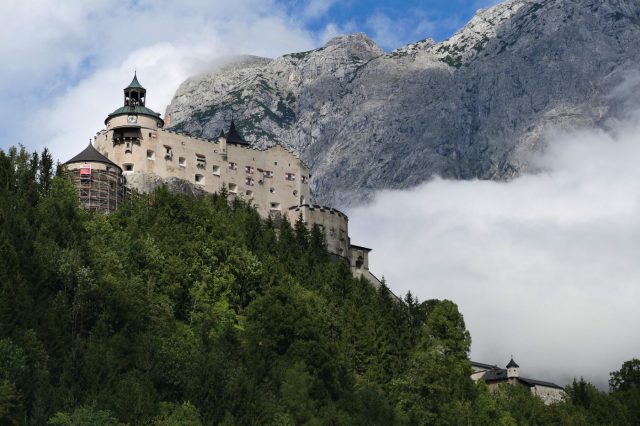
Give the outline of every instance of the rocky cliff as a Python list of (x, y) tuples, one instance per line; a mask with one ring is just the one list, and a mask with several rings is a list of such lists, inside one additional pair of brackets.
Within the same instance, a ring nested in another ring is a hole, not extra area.
[[(312, 170), (312, 189), (316, 201), (342, 208), (365, 200), (373, 191), (384, 188), (408, 188), (436, 175), (459, 179), (505, 179), (527, 170), (528, 155), (542, 147), (542, 135), (550, 125), (565, 128), (584, 125), (603, 125), (608, 118), (622, 115), (624, 102), (640, 94), (640, 85), (627, 78), (640, 68), (640, 1), (632, 0), (512, 0), (490, 9), (482, 10), (460, 31), (442, 43), (425, 40), (386, 53), (363, 33), (335, 38), (322, 48), (272, 59), (240, 56), (209, 73), (187, 80), (181, 85), (167, 109), (171, 128), (213, 138), (233, 115), (243, 136), (259, 148), (278, 142), (296, 151)], [(628, 83), (625, 91), (615, 91), (625, 79)]]

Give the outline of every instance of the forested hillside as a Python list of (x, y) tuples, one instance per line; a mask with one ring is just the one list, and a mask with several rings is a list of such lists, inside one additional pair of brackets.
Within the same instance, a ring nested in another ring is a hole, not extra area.
[(132, 195), (116, 213), (107, 215), (80, 210), (75, 190), (61, 170), (54, 178), (52, 158), (46, 151), (40, 155), (13, 148), (7, 153), (0, 151), (0, 424), (107, 425), (270, 425), (508, 424), (640, 424), (640, 360), (629, 361), (612, 378), (612, 393), (607, 394), (580, 380), (567, 388), (568, 401), (547, 407), (521, 387), (507, 386), (494, 394), (470, 380), (469, 350), (470, 337), (454, 302), (434, 300), (420, 303), (408, 294), (401, 303), (385, 287), (375, 290), (368, 282), (353, 279), (347, 264), (330, 259), (318, 227), (308, 231), (302, 223), (276, 225), (261, 220), (252, 207), (241, 201), (230, 201), (224, 193), (195, 199), (161, 189), (149, 195)]

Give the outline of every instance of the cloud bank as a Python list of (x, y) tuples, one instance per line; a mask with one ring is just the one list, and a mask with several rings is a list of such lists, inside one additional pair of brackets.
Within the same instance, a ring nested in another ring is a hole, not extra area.
[(379, 193), (373, 203), (350, 212), (350, 231), (353, 241), (374, 248), (370, 260), (371, 270), (379, 276), (384, 274), (391, 289), (403, 296), (409, 289), (422, 300), (434, 298), (454, 300), (460, 307), (473, 338), (472, 359), (504, 366), (512, 353), (526, 376), (564, 384), (573, 378), (582, 376), (605, 388), (609, 372), (619, 369), (623, 361), (640, 356), (640, 171), (637, 163), (640, 153), (640, 114), (636, 113), (623, 122), (609, 123), (610, 131), (592, 130), (549, 134), (548, 150), (535, 161), (545, 171), (506, 183), (483, 181), (451, 181), (436, 179), (410, 191), (386, 191)]

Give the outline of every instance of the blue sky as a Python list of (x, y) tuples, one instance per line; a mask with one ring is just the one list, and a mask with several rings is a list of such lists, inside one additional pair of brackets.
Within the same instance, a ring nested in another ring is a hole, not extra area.
[[(386, 1), (382, 0), (353, 0), (337, 1), (326, 0), (321, 2), (307, 14), (307, 27), (312, 31), (320, 32), (329, 26), (334, 25), (349, 32), (358, 31), (366, 32), (379, 44), (387, 50), (392, 50), (404, 44), (431, 37), (437, 41), (446, 39), (472, 17), (478, 8), (488, 6), (497, 2), (489, 0), (421, 0)], [(307, 9), (315, 2), (305, 2), (298, 0), (283, 0), (286, 7), (294, 14), (298, 11)]]

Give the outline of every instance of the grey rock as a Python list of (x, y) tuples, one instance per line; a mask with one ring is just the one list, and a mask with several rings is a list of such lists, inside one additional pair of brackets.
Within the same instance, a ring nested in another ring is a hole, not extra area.
[[(582, 126), (601, 126), (624, 113), (626, 104), (640, 95), (640, 79), (627, 79), (640, 66), (640, 2), (623, 0), (511, 0), (492, 8), (481, 10), (463, 29), (441, 44), (427, 39), (386, 53), (362, 33), (335, 38), (320, 49), (273, 58), (235, 57), (208, 73), (183, 82), (166, 111), (173, 129), (213, 138), (234, 116), (241, 133), (257, 148), (279, 143), (299, 154), (312, 170), (311, 185), (315, 201), (340, 208), (366, 201), (376, 189), (412, 187), (436, 175), (456, 179), (507, 179), (529, 170), (531, 154), (544, 148), (544, 134), (551, 126), (566, 129)], [(627, 89), (615, 91), (626, 80)]]
[(165, 186), (172, 192), (182, 193), (194, 197), (203, 196), (206, 193), (201, 188), (186, 180), (175, 177), (164, 179), (151, 172), (137, 171), (126, 175), (125, 184), (128, 190), (134, 190), (143, 193), (150, 193), (159, 188)]

